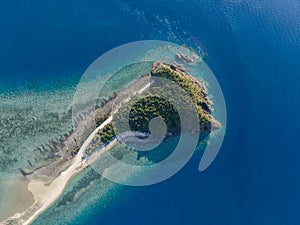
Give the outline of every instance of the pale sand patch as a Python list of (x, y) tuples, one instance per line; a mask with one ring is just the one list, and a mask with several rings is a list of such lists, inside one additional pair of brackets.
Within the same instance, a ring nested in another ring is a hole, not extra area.
[[(100, 126), (95, 129), (85, 141), (78, 153), (74, 159), (73, 163), (67, 170), (63, 172), (49, 185), (45, 184), (44, 182), (33, 180), (24, 184), (24, 190), (27, 190), (27, 193), (29, 193), (31, 197), (31, 204), (28, 205), (21, 210), (16, 211), (14, 215), (5, 221), (0, 224), (21, 224), (26, 225), (32, 223), (39, 215), (53, 204), (61, 194), (64, 190), (71, 178), (78, 173), (84, 168), (89, 165), (86, 161), (81, 159), (84, 155), (84, 151), (99, 130), (103, 129), (103, 127), (111, 122), (113, 116), (110, 116), (107, 120), (103, 122)], [(111, 147), (116, 142), (112, 142), (100, 151), (103, 153), (111, 148)], [(27, 189), (27, 183), (29, 188)], [(10, 193), (15, 193), (14, 191)], [(23, 213), (18, 213), (21, 211)]]
[(0, 221), (4, 220), (17, 213), (18, 213), (22, 212), (28, 208), (34, 203), (34, 199), (32, 194), (27, 188), (29, 182), (27, 179), (20, 175), (21, 176), (14, 177), (7, 185), (8, 192), (6, 192), (5, 196), (1, 196), (2, 198), (1, 204), (0, 207)]
[[(52, 205), (61, 195), (73, 176), (77, 174), (84, 168), (92, 163), (97, 158), (102, 154), (109, 150), (118, 142), (114, 140), (104, 147), (98, 152), (94, 155), (92, 159), (88, 160), (83, 160), (84, 153), (86, 148), (90, 143), (99, 130), (103, 129), (104, 127), (112, 121), (112, 116), (111, 116), (106, 120), (90, 134), (81, 147), (79, 151), (73, 161), (72, 165), (67, 169), (60, 174), (57, 178), (52, 181), (50, 185), (43, 183), (45, 182), (38, 181), (34, 179), (30, 181), (28, 185), (28, 189), (32, 194), (34, 198), (34, 203), (28, 208), (26, 207), (24, 212), (16, 214), (0, 224), (10, 224), (8, 225), (17, 224), (28, 225), (32, 223), (38, 216)], [(136, 92), (141, 93), (151, 85), (151, 83), (148, 83)], [(130, 97), (124, 101), (125, 102), (129, 101)], [(116, 110), (112, 115), (118, 111)]]
[[(46, 185), (42, 182), (37, 181), (33, 181), (29, 183), (28, 188), (34, 195), (34, 199), (42, 204), (42, 207), (33, 214), (23, 225), (29, 224), (39, 215), (50, 206), (51, 206), (60, 195), (63, 191), (67, 185), (70, 179), (79, 172), (83, 168), (87, 165), (82, 159), (84, 155), (84, 151), (99, 130), (103, 129), (103, 127), (111, 122), (113, 116), (111, 116), (97, 128), (93, 132), (85, 141), (78, 153), (72, 165), (65, 171), (61, 173), (59, 177), (54, 180), (49, 186)], [(108, 146), (105, 148), (107, 149), (110, 147)]]

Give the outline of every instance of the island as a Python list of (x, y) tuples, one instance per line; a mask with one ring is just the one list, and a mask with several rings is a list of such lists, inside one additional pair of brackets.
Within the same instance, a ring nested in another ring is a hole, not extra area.
[[(213, 108), (213, 104), (209, 97), (208, 92), (203, 81), (199, 81), (187, 72), (183, 65), (176, 63), (171, 64), (166, 64), (162, 62), (154, 62), (149, 70), (149, 73), (138, 79), (119, 92), (114, 94), (111, 98), (101, 102), (94, 110), (90, 110), (86, 115), (82, 115), (78, 120), (74, 129), (69, 133), (60, 141), (54, 144), (55, 152), (53, 159), (48, 165), (42, 165), (31, 170), (24, 168), (20, 169), (21, 173), (29, 179), (28, 189), (33, 194), (35, 203), (25, 211), (17, 214), (2, 223), (5, 224), (30, 224), (36, 217), (53, 204), (62, 193), (70, 180), (83, 169), (89, 166), (91, 162), (105, 152), (110, 150), (118, 141), (116, 137), (119, 129), (114, 129), (114, 122), (117, 121), (129, 122), (130, 128), (132, 130), (146, 135), (150, 133), (149, 126), (149, 122), (152, 118), (159, 117), (163, 119), (167, 126), (167, 138), (173, 136), (180, 135), (181, 129), (179, 114), (169, 101), (152, 95), (148, 93), (149, 89), (156, 77), (162, 77), (175, 83), (181, 87), (187, 94), (192, 101), (198, 114), (200, 129), (200, 133), (206, 135), (215, 130), (221, 128), (221, 124), (212, 116)], [(162, 91), (169, 93), (170, 99), (173, 96), (171, 87), (165, 86)], [(130, 111), (129, 118), (123, 113), (129, 110)], [(185, 101), (184, 97), (175, 100), (180, 101)], [(131, 101), (135, 101), (135, 104), (131, 105)]]
[[(163, 119), (167, 126), (168, 136), (179, 135), (181, 127), (179, 115), (170, 102), (159, 97), (159, 92), (167, 92), (167, 95), (171, 98), (175, 98), (172, 94), (172, 88), (165, 84), (164, 87), (157, 87), (158, 96), (152, 96), (148, 89), (144, 90), (142, 93), (135, 95), (119, 109), (115, 113), (112, 118), (112, 121), (97, 133), (96, 137), (92, 141), (93, 145), (89, 146), (86, 152), (89, 156), (98, 147), (107, 144), (116, 137), (115, 131), (119, 132), (123, 132), (126, 130), (119, 131), (113, 128), (115, 119), (119, 123), (130, 123), (130, 130), (133, 131), (139, 132), (147, 136), (150, 133), (149, 128), (149, 122), (152, 118), (159, 117)], [(175, 63), (171, 65), (165, 64), (161, 62), (155, 62), (152, 66), (149, 73), (149, 80), (155, 80), (155, 77), (161, 77), (176, 83), (178, 85), (185, 91), (192, 100), (195, 105), (199, 117), (200, 131), (203, 137), (208, 134), (213, 130), (218, 129), (222, 126), (211, 114), (213, 112), (212, 103), (208, 96), (208, 93), (203, 81), (200, 81), (185, 72), (185, 68), (181, 65)], [(179, 98), (177, 95), (175, 101), (185, 101), (185, 97)], [(135, 104), (131, 105), (130, 101), (135, 101)], [(99, 118), (101, 122), (105, 120), (105, 118)], [(129, 117), (125, 112), (127, 112), (130, 111)], [(184, 105), (179, 102), (178, 105)]]

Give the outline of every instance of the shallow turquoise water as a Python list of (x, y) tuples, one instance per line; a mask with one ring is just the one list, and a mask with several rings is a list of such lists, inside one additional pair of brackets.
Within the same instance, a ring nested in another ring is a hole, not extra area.
[[(298, 1), (263, 0), (227, 1), (218, 0), (198, 1), (117, 1), (88, 3), (84, 1), (47, 2), (34, 0), (29, 2), (15, 1), (0, 1), (0, 22), (1, 26), (0, 47), (0, 70), (1, 86), (9, 87), (8, 94), (18, 86), (26, 84), (28, 90), (34, 90), (35, 85), (30, 85), (35, 81), (64, 80), (75, 73), (77, 80), (92, 61), (106, 51), (121, 44), (142, 39), (161, 39), (191, 45), (198, 51), (204, 53), (206, 61), (214, 72), (222, 88), (226, 100), (228, 112), (228, 124), (226, 137), (219, 155), (209, 170), (199, 174), (197, 168), (202, 154), (196, 154), (184, 169), (175, 176), (160, 184), (142, 188), (120, 187), (108, 194), (112, 199), (104, 207), (99, 200), (81, 207), (74, 214), (66, 215), (67, 207), (61, 213), (52, 208), (41, 217), (50, 224), (138, 224), (174, 224), (253, 225), (278, 224), (297, 225), (300, 220), (298, 211), (300, 207), (299, 154), (297, 142), (299, 130), (299, 68), (300, 43), (299, 24), (300, 18)], [(9, 170), (4, 159), (5, 170), (16, 171), (18, 166), (28, 164), (27, 159), (20, 152), (31, 155), (32, 148), (9, 149), (12, 153), (4, 153), (15, 162)], [(1, 117), (11, 111), (8, 106), (6, 111), (1, 108)], [(38, 105), (34, 105), (33, 110), (40, 112)], [(0, 185), (5, 184), (1, 175)], [(87, 195), (87, 201), (94, 196)]]
[[(47, 222), (47, 224), (87, 224), (89, 220), (88, 214), (95, 215), (95, 213), (106, 214), (106, 207), (110, 208), (119, 205), (123, 198), (127, 199), (131, 196), (125, 194), (130, 187), (126, 187), (115, 183), (97, 174), (95, 170), (89, 168), (76, 177), (64, 192), (61, 198), (50, 208), (37, 219), (33, 224), (39, 224)], [(223, 125), (222, 129), (216, 132), (210, 141), (210, 145), (222, 138), (226, 128), (226, 117), (223, 110), (222, 93), (220, 93), (216, 82), (210, 71), (200, 60), (194, 65), (186, 66), (186, 69), (199, 79), (204, 80), (209, 85), (209, 91), (212, 97), (216, 100), (214, 113), (217, 118)], [(169, 139), (161, 145), (153, 152), (149, 154), (140, 154), (131, 150), (127, 150), (121, 145), (116, 146), (120, 149), (119, 153), (129, 152), (126, 156), (122, 158), (123, 162), (131, 164), (140, 163), (144, 165), (162, 160), (167, 157), (175, 148), (178, 143), (178, 137)], [(135, 79), (149, 70), (149, 66), (153, 63), (152, 62), (133, 64), (121, 70), (105, 83), (104, 89), (106, 94), (111, 93), (119, 89), (123, 84)], [(164, 60), (168, 63), (176, 61), (174, 53), (181, 51), (178, 48), (169, 46), (166, 49), (167, 43), (163, 43), (163, 47), (155, 48), (150, 47), (151, 51), (141, 52), (140, 59), (147, 60), (154, 58), (158, 60)], [(143, 171), (137, 172), (129, 173), (127, 179), (136, 179)], [(123, 177), (126, 171), (116, 171), (113, 175)], [(202, 154), (206, 145), (199, 144), (197, 150)], [(104, 157), (100, 157), (99, 163), (105, 163)], [(156, 152), (163, 153), (158, 155)], [(84, 76), (83, 80), (87, 79)], [(107, 166), (112, 167), (113, 165)]]

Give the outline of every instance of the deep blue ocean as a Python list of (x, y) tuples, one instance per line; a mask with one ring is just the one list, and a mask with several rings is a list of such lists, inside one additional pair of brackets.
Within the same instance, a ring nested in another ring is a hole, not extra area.
[(24, 86), (29, 87), (32, 82), (47, 86), (51, 82), (69, 79), (78, 80), (90, 63), (103, 53), (122, 44), (134, 41), (152, 39), (170, 41), (179, 44), (187, 44), (201, 53), (218, 80), (225, 98), (228, 113), (226, 134), (221, 150), (213, 164), (206, 171), (199, 173), (198, 166), (201, 155), (195, 154), (190, 162), (176, 175), (160, 184), (144, 187), (118, 187), (122, 189), (105, 207), (96, 204), (77, 215), (76, 224), (135, 225), (264, 225), (300, 225), (300, 154), (298, 145), (300, 124), (300, 2), (296, 0), (201, 0), (119, 1), (78, 1), (2, 0), (0, 4), (0, 83), (1, 89)]

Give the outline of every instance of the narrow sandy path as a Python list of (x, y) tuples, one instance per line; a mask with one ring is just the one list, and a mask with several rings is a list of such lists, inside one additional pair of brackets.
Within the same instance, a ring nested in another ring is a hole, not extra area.
[(106, 120), (98, 127), (92, 132), (81, 147), (72, 164), (68, 169), (60, 174), (60, 176), (55, 179), (51, 184), (47, 186), (43, 182), (37, 181), (31, 181), (28, 186), (29, 191), (31, 191), (34, 197), (35, 201), (39, 202), (43, 206), (37, 210), (24, 224), (25, 225), (30, 224), (33, 220), (50, 206), (54, 203), (64, 190), (71, 178), (80, 171), (84, 164), (82, 158), (84, 155), (84, 151), (91, 141), (95, 136), (99, 130), (103, 129), (105, 125), (109, 124), (112, 120), (112, 116), (111, 116)]

